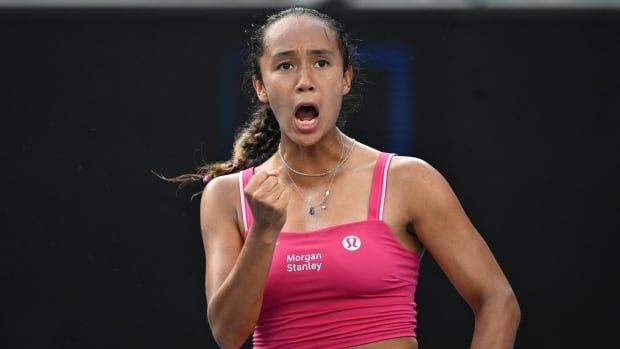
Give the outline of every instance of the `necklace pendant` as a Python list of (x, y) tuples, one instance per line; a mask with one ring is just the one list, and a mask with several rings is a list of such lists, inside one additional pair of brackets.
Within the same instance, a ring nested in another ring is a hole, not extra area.
[(308, 211), (308, 212), (310, 215), (314, 215), (315, 213), (315, 209), (314, 207), (310, 207)]
[(326, 210), (327, 206), (325, 205), (323, 205), (320, 207), (324, 210)]

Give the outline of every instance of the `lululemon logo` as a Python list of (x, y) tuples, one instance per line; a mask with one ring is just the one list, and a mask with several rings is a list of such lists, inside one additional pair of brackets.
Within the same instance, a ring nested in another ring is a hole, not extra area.
[(342, 241), (342, 244), (345, 249), (349, 251), (354, 251), (358, 250), (361, 246), (361, 242), (360, 238), (354, 235), (351, 235), (344, 237)]

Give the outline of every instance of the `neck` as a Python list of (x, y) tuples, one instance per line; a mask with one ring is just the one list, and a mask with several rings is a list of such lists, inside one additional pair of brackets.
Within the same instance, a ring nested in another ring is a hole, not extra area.
[[(326, 172), (334, 168), (341, 159), (343, 155), (343, 141), (346, 147), (350, 146), (351, 140), (338, 129), (334, 128), (335, 129), (316, 143), (308, 146), (301, 145), (294, 142), (283, 134), (281, 140), (280, 148), (283, 155), (289, 165), (296, 170), (304, 173), (317, 174)], [(292, 173), (291, 175), (295, 176), (300, 177)]]

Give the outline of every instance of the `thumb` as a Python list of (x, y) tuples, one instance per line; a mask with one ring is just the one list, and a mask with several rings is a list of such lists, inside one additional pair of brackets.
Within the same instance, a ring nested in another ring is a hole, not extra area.
[(286, 179), (285, 180), (286, 173), (286, 169), (283, 169), (280, 165), (280, 167), (270, 169), (266, 171), (267, 175), (270, 176), (274, 176), (279, 184), (285, 183)]
[(267, 175), (269, 176), (273, 176), (280, 177), (282, 170), (281, 172), (281, 167), (277, 167), (279, 168), (274, 168), (266, 170)]
[(287, 178), (288, 170), (285, 168), (281, 167), (277, 168), (278, 173), (277, 174), (279, 183), (283, 183), (286, 182)]

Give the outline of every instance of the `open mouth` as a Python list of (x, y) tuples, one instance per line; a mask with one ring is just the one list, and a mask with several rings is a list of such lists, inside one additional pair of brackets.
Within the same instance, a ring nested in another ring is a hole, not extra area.
[(314, 105), (310, 104), (303, 104), (298, 106), (295, 112), (295, 116), (301, 124), (311, 124), (314, 119), (318, 117), (319, 113), (318, 109)]

